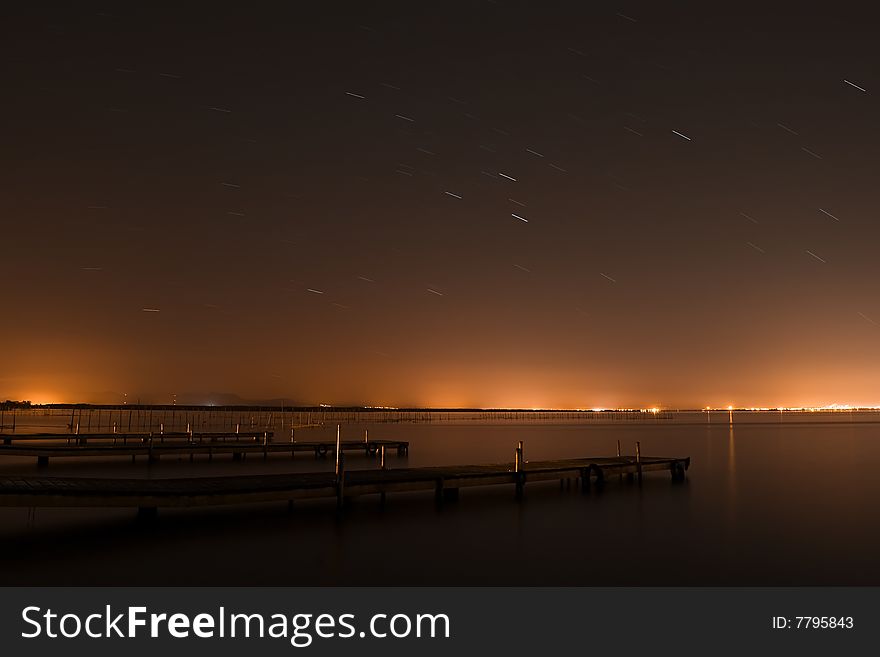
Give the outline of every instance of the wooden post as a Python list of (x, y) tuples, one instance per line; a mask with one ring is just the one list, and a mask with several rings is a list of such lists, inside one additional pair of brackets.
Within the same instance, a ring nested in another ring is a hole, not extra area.
[(339, 423), (337, 426), (337, 434), (335, 455), (336, 457), (335, 473), (338, 481), (340, 472), (341, 452), (341, 429)]
[[(621, 457), (621, 450), (620, 441), (618, 438), (617, 443), (617, 456), (619, 460)], [(622, 474), (620, 474), (619, 477), (619, 481), (622, 481)]]
[(518, 500), (522, 498), (524, 485), (524, 462), (523, 458), (524, 452), (523, 445), (523, 441), (519, 441), (515, 453), (515, 496)]
[(639, 484), (641, 484), (642, 480), (642, 470), (640, 454), (640, 442), (636, 441), (636, 459), (637, 473)]

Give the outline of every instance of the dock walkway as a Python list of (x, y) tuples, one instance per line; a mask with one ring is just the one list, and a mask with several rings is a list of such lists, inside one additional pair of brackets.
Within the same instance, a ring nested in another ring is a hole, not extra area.
[(174, 508), (276, 502), (318, 498), (336, 498), (339, 508), (347, 498), (378, 493), (383, 499), (387, 493), (433, 491), (438, 501), (457, 499), (459, 489), (483, 486), (514, 485), (517, 498), (521, 497), (526, 483), (559, 480), (561, 485), (574, 481), (586, 494), (594, 484), (600, 486), (610, 477), (617, 475), (642, 478), (643, 472), (668, 471), (674, 480), (683, 480), (691, 458), (624, 456), (529, 462), (523, 461), (520, 445), (515, 463), (344, 471), (344, 457), (337, 460), (337, 472), (321, 472), (268, 475), (243, 475), (205, 478), (141, 479), (45, 477), (33, 478), (0, 476), (0, 506), (34, 507), (137, 507), (142, 515), (153, 515), (159, 507)]
[[(155, 461), (164, 456), (189, 456), (190, 460), (199, 455), (206, 456), (210, 459), (219, 454), (232, 454), (233, 459), (240, 460), (251, 454), (261, 454), (266, 458), (269, 454), (284, 453), (293, 456), (298, 452), (314, 453), (315, 458), (325, 458), (336, 451), (336, 440), (275, 442), (271, 431), (244, 432), (180, 433), (149, 434), (139, 433), (64, 434), (21, 434), (5, 435), (0, 446), (0, 456), (35, 457), (39, 466), (48, 466), (50, 458), (129, 456), (134, 460), (139, 456), (147, 457), (147, 461)], [(342, 449), (350, 453), (362, 450), (366, 456), (375, 457), (383, 450), (396, 451), (398, 456), (408, 456), (409, 444), (406, 440), (342, 440)]]

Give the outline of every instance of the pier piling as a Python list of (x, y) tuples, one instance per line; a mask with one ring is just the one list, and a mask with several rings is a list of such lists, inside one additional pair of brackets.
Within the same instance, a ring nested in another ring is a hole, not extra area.
[(139, 509), (139, 517), (154, 515), (158, 506), (179, 508), (252, 503), (288, 502), (299, 499), (335, 498), (339, 509), (355, 496), (392, 494), (434, 490), (437, 504), (456, 500), (462, 487), (490, 487), (513, 484), (521, 500), (525, 483), (565, 481), (580, 476), (582, 491), (588, 491), (591, 480), (598, 492), (609, 475), (624, 473), (670, 472), (676, 481), (680, 480), (690, 465), (689, 457), (644, 457), (638, 444), (637, 461), (631, 457), (603, 457), (531, 462), (525, 463), (523, 449), (518, 444), (514, 463), (439, 466), (414, 468), (355, 470), (347, 472), (340, 442), (337, 473), (323, 471), (269, 475), (244, 475), (168, 479), (69, 477), (40, 477), (0, 476), (0, 506), (25, 507), (127, 507)]
[(515, 498), (518, 500), (522, 499), (525, 481), (524, 466), (524, 456), (523, 441), (519, 441), (515, 453), (515, 461), (514, 465), (515, 475)]
[(636, 441), (636, 464), (638, 481), (641, 486), (642, 480), (642, 470), (641, 461), (640, 446), (640, 442)]

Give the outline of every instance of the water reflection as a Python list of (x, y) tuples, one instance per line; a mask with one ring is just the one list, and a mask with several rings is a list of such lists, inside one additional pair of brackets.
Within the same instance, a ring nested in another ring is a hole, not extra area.
[[(558, 483), (527, 485), (523, 504), (515, 503), (511, 487), (463, 492), (460, 500), (436, 511), (432, 494), (389, 494), (384, 507), (377, 498), (359, 498), (338, 518), (333, 502), (299, 502), (290, 513), (285, 504), (223, 509), (163, 512), (150, 529), (137, 525), (130, 510), (40, 509), (29, 532), (27, 509), (0, 509), (0, 584), (282, 584), (303, 585), (532, 584), (539, 585), (880, 584), (880, 528), (875, 521), (880, 482), (873, 469), (880, 458), (880, 424), (846, 414), (844, 422), (826, 417), (812, 424), (772, 413), (753, 422), (737, 414), (734, 419), (696, 415), (692, 422), (608, 423), (594, 425), (402, 423), (345, 426), (342, 433), (410, 441), (409, 465), (510, 461), (517, 442), (523, 439), (529, 460), (615, 454), (618, 440), (627, 454), (638, 440), (644, 455), (691, 456), (692, 465), (685, 485), (671, 485), (668, 473), (647, 473), (642, 487), (612, 477), (600, 491), (559, 490)], [(40, 471), (31, 460), (0, 460), (0, 473), (30, 476), (195, 476), (332, 469), (334, 462), (300, 454), (294, 459), (280, 456), (239, 462), (223, 459), (131, 464), (125, 460), (54, 463)], [(817, 486), (817, 463), (823, 472), (840, 473), (847, 485)], [(374, 467), (362, 453), (345, 462), (352, 467)], [(336, 426), (301, 430), (332, 437)], [(407, 461), (391, 457), (389, 468), (404, 467)]]
[(729, 427), (728, 436), (727, 463), (727, 485), (728, 531), (733, 534), (736, 530), (737, 494), (736, 455), (736, 448), (734, 428), (732, 422)]

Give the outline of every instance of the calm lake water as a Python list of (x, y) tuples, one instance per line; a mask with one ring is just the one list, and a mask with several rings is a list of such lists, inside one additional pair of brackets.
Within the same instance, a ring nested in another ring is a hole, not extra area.
[[(643, 455), (692, 457), (686, 483), (676, 485), (665, 472), (647, 474), (642, 487), (612, 478), (601, 492), (561, 491), (556, 483), (527, 485), (524, 502), (515, 503), (512, 486), (462, 491), (459, 501), (436, 509), (432, 494), (390, 494), (383, 508), (376, 497), (357, 498), (339, 519), (332, 500), (299, 503), (291, 514), (285, 504), (161, 512), (157, 523), (136, 523), (133, 510), (37, 509), (32, 521), (26, 509), (0, 508), (0, 583), (7, 585), (175, 585), (466, 585), (880, 585), (880, 524), (877, 519), (880, 490), (880, 415), (864, 413), (735, 414), (732, 427), (725, 412), (681, 414), (638, 421), (589, 423), (507, 420), (493, 425), (491, 421), (369, 424), (370, 437), (411, 441), (408, 458), (388, 457), (390, 467), (511, 461), (517, 440), (524, 440), (527, 460), (615, 454), (618, 439), (627, 454), (639, 440)], [(48, 469), (37, 470), (32, 458), (0, 461), (0, 473), (33, 476), (175, 477), (332, 469), (333, 463), (302, 454), (294, 460), (280, 455), (234, 462), (227, 456), (208, 461), (167, 460), (151, 465), (124, 460), (92, 461), (54, 460)], [(297, 430), (301, 440), (335, 436), (335, 426)], [(343, 424), (343, 437), (361, 437), (366, 424)], [(352, 453), (347, 467), (371, 467), (374, 462)]]

